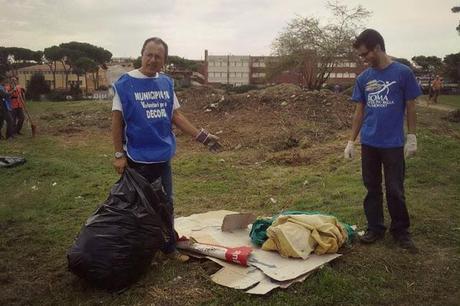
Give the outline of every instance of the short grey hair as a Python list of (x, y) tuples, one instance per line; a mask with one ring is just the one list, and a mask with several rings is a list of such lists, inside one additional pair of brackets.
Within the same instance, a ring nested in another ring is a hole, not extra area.
[(152, 42), (157, 43), (163, 45), (163, 46), (165, 50), (165, 62), (167, 61), (168, 55), (168, 46), (161, 38), (157, 37), (152, 37), (147, 39), (146, 39), (143, 44), (141, 52), (141, 54), (142, 56), (144, 51), (146, 47), (146, 45), (150, 42)]

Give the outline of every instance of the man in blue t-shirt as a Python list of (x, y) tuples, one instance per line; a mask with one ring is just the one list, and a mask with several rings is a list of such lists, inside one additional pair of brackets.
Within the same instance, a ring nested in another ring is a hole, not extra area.
[[(375, 30), (367, 29), (359, 35), (353, 45), (359, 55), (370, 67), (360, 74), (356, 80), (352, 96), (352, 100), (357, 103), (353, 119), (351, 137), (344, 152), (345, 158), (350, 159), (354, 157), (354, 142), (360, 131), (362, 162), (362, 175), (367, 194), (364, 200), (364, 209), (368, 224), (366, 233), (361, 237), (361, 243), (372, 243), (379, 239), (383, 238), (386, 230), (384, 223), (382, 181), (382, 165), (384, 174), (387, 204), (391, 220), (390, 232), (397, 243), (400, 247), (413, 251), (417, 250), (409, 234), (410, 223), (404, 195), (405, 157), (409, 157), (415, 155), (417, 149), (415, 99), (420, 96), (421, 92), (415, 77), (410, 68), (392, 60), (386, 53), (383, 37)], [(404, 129), (404, 117), (407, 111), (407, 139), (405, 144)]]
[[(121, 175), (127, 166), (131, 167), (145, 177), (150, 183), (161, 177), (163, 187), (169, 200), (171, 216), (173, 221), (173, 195), (171, 165), (170, 161), (175, 154), (176, 142), (172, 129), (172, 123), (185, 133), (194, 137), (196, 141), (203, 143), (212, 151), (217, 151), (220, 147), (217, 137), (207, 132), (203, 129), (199, 130), (191, 124), (187, 118), (178, 110), (180, 106), (174, 91), (173, 80), (161, 72), (166, 62), (168, 53), (168, 46), (162, 39), (155, 37), (145, 40), (141, 51), (142, 63), (141, 68), (124, 74), (114, 83), (113, 88), (115, 92), (112, 109), (112, 135), (115, 152), (115, 158), (113, 164), (117, 172)], [(174, 229), (170, 228), (172, 241), (163, 250), (169, 257), (182, 261), (188, 260), (188, 256), (181, 254), (176, 250)]]

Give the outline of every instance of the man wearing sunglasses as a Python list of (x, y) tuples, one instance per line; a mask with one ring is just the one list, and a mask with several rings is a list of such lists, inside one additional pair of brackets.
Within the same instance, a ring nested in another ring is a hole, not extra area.
[[(352, 124), (351, 136), (344, 152), (345, 158), (350, 159), (354, 157), (354, 143), (360, 131), (362, 163), (362, 175), (367, 194), (364, 200), (364, 209), (367, 220), (367, 231), (361, 238), (361, 242), (369, 244), (383, 238), (386, 230), (384, 223), (382, 181), (382, 166), (384, 177), (388, 210), (391, 217), (390, 232), (399, 247), (413, 251), (417, 250), (410, 236), (409, 230), (410, 222), (404, 196), (405, 157), (414, 156), (417, 150), (415, 100), (421, 93), (420, 88), (413, 73), (409, 67), (394, 61), (386, 54), (383, 37), (376, 30), (366, 29), (356, 39), (353, 45), (358, 54), (369, 67), (357, 77), (352, 96), (352, 101), (357, 102)], [(404, 115), (407, 110), (407, 132), (406, 143), (404, 135)]]

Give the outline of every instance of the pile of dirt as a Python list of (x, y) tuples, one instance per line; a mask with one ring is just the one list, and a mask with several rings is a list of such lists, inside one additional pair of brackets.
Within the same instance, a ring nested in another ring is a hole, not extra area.
[(219, 135), (229, 148), (256, 148), (276, 152), (297, 148), (308, 148), (316, 144), (336, 138), (340, 131), (350, 128), (353, 110), (353, 106), (348, 96), (333, 93), (327, 90), (323, 91), (305, 91), (293, 84), (282, 84), (262, 89), (240, 94), (230, 94), (210, 88), (191, 88), (177, 93), (184, 112), (197, 126), (202, 126)]
[[(351, 126), (353, 106), (349, 101), (348, 96), (334, 93), (328, 90), (314, 91), (305, 91), (293, 84), (281, 84), (262, 89), (254, 90), (243, 93), (230, 93), (223, 90), (210, 87), (193, 87), (177, 92), (178, 97), (181, 104), (181, 109), (195, 126), (205, 128), (220, 137), (226, 150), (255, 149), (263, 154), (263, 160), (289, 164), (304, 163), (309, 163), (312, 155), (307, 151), (317, 150), (316, 144), (324, 143), (337, 138), (337, 135)], [(110, 122), (111, 113), (108, 104), (100, 109), (49, 113), (41, 116), (41, 129), (45, 128), (48, 133), (56, 135), (72, 135), (84, 132), (91, 129), (110, 131)], [(187, 141), (191, 138), (187, 137), (178, 137), (182, 144), (188, 146)], [(176, 129), (177, 135), (181, 135), (180, 131)], [(197, 148), (195, 144), (191, 148)]]

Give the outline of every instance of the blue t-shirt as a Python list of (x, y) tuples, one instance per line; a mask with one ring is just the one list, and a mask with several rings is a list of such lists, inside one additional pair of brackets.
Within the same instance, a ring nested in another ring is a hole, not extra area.
[(390, 65), (383, 69), (368, 68), (357, 77), (353, 91), (352, 100), (356, 102), (365, 103), (363, 123), (361, 129), (361, 143), (378, 148), (392, 148), (404, 146), (404, 117), (406, 105), (406, 101), (415, 99), (421, 94), (421, 90), (411, 69), (403, 64), (393, 61)]
[(136, 162), (145, 163), (153, 163), (169, 161), (175, 153), (176, 147), (176, 142), (175, 137), (172, 131), (172, 123), (174, 96), (173, 80), (162, 73), (156, 78), (149, 78), (141, 79), (132, 77), (128, 74), (124, 74), (120, 79), (115, 82), (114, 88), (119, 96), (122, 106), (124, 123), (125, 121), (124, 134), (127, 154), (129, 158)]

